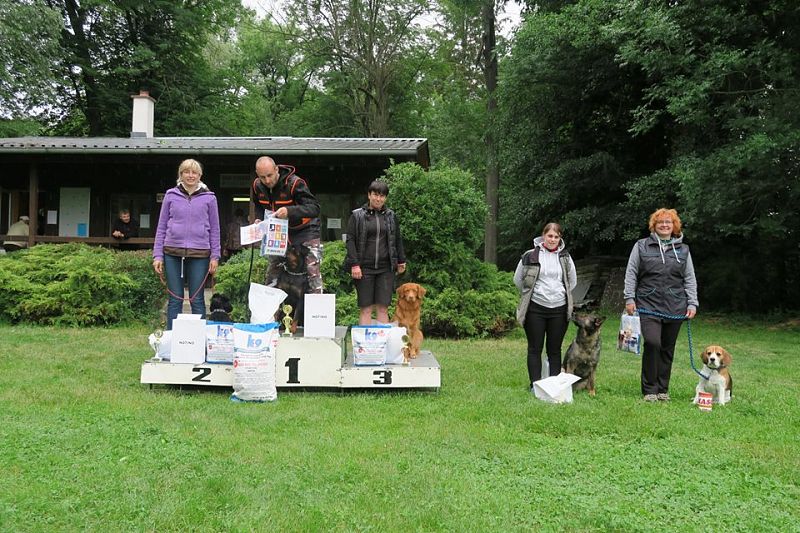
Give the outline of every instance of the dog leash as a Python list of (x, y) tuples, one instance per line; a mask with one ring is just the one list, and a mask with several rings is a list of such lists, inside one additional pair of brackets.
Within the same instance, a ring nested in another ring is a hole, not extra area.
[[(199, 287), (197, 289), (194, 294), (190, 295), (188, 298), (184, 298), (183, 295), (178, 295), (172, 292), (169, 288), (164, 278), (163, 272), (159, 273), (159, 277), (162, 284), (165, 288), (167, 293), (171, 296), (179, 300), (184, 301), (190, 301), (194, 299), (204, 288), (210, 274), (211, 273), (207, 271), (205, 276)], [(215, 277), (212, 277), (212, 292), (215, 285)]]
[(709, 377), (705, 375), (696, 368), (693, 357), (693, 345), (691, 327), (691, 320), (684, 315), (669, 315), (641, 308), (637, 308), (636, 311), (641, 315), (648, 315), (661, 318), (673, 320), (685, 320), (687, 323), (687, 330), (689, 349), (690, 364), (692, 369), (700, 376), (708, 381)]

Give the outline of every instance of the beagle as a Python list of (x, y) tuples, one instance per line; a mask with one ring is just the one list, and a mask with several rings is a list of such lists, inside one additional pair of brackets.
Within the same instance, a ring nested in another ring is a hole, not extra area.
[(705, 348), (702, 354), (702, 359), (704, 364), (701, 373), (708, 377), (701, 377), (696, 389), (696, 393), (693, 403), (697, 404), (699, 400), (699, 393), (702, 392), (712, 393), (714, 402), (723, 405), (727, 403), (731, 400), (732, 387), (732, 378), (728, 370), (732, 362), (732, 357), (725, 349), (717, 345), (712, 345)]

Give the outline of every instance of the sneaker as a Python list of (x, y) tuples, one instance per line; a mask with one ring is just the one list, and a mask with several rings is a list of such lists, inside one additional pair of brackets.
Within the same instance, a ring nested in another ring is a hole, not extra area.
[(646, 402), (657, 402), (659, 397), (655, 394), (648, 394), (644, 395), (643, 400)]
[(668, 393), (658, 393), (657, 396), (657, 400), (659, 401), (663, 401), (667, 402), (670, 401), (670, 397)]

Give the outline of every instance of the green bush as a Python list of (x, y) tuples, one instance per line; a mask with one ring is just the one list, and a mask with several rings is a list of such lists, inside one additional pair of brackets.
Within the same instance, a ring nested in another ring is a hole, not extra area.
[(385, 174), (390, 187), (389, 204), (397, 213), (409, 262), (409, 274), (417, 281), (436, 291), (452, 286), (463, 288), (471, 287), (477, 262), (475, 254), (483, 239), (486, 210), (482, 192), (475, 187), (473, 178), (466, 172), (454, 167), (440, 166), (427, 171), (412, 163), (402, 163), (390, 167)]
[(6, 321), (79, 326), (111, 324), (132, 319), (151, 319), (157, 317), (165, 298), (163, 289), (153, 271), (149, 254), (134, 252), (117, 252), (81, 244), (74, 243), (62, 245), (38, 245), (31, 249), (0, 256), (0, 286), (4, 287), (6, 296), (0, 311), (0, 317)]
[[(486, 212), (482, 192), (475, 187), (473, 177), (458, 168), (443, 166), (427, 171), (415, 164), (405, 163), (391, 166), (385, 176), (390, 185), (389, 205), (398, 213), (408, 260), (408, 271), (397, 280), (398, 285), (411, 280), (420, 283), (428, 289), (422, 315), (423, 328), (428, 336), (457, 337), (499, 335), (515, 327), (515, 312), (518, 296), (510, 273), (498, 271), (494, 265), (484, 263), (474, 255), (482, 242)], [(354, 286), (349, 274), (343, 270), (346, 248), (342, 241), (325, 242), (321, 270), (325, 292), (336, 294), (336, 320), (339, 325), (357, 325), (359, 313)], [(220, 268), (217, 277), (217, 289), (228, 295), (234, 306), (233, 319), (245, 321), (247, 300), (246, 284), (250, 255), (248, 251), (236, 255)], [(256, 256), (253, 269), (252, 281), (263, 282), (267, 261)]]

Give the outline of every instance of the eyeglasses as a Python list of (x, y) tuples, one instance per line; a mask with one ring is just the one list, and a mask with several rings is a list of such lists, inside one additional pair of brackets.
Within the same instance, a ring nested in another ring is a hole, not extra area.
[(671, 220), (659, 220), (655, 222), (657, 223), (655, 224), (664, 225), (673, 225), (673, 221)]

